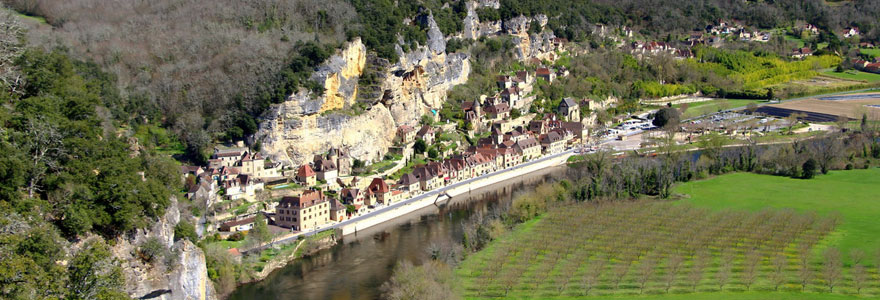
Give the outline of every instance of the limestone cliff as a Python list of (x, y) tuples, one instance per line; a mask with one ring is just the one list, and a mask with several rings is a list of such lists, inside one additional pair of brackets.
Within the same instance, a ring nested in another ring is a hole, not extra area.
[(422, 116), (440, 108), (445, 101), (447, 90), (455, 85), (465, 83), (471, 70), (467, 54), (445, 54), (446, 41), (430, 13), (422, 21), (427, 26), (428, 44), (405, 54), (398, 48), (401, 59), (385, 70), (379, 98), (368, 102), (368, 108), (360, 114), (354, 114), (350, 108), (357, 102), (358, 81), (366, 65), (366, 50), (360, 39), (353, 40), (320, 67), (312, 78), (323, 84), (326, 90), (324, 96), (314, 97), (303, 91), (290, 96), (286, 102), (272, 106), (261, 118), (260, 127), (254, 139), (261, 142), (263, 152), (270, 157), (294, 166), (308, 162), (316, 155), (334, 148), (346, 149), (352, 157), (367, 161), (380, 160), (391, 146), (398, 126), (403, 124), (414, 125)]
[[(111, 249), (113, 255), (121, 262), (126, 284), (124, 289), (132, 298), (147, 299), (176, 300), (209, 300), (218, 298), (208, 277), (204, 253), (197, 247), (187, 240), (173, 241), (173, 229), (180, 217), (176, 199), (172, 197), (172, 202), (164, 215), (148, 230), (138, 230), (131, 236), (117, 238), (115, 245)], [(155, 237), (166, 246), (170, 257), (165, 260), (152, 263), (145, 263), (137, 256), (137, 251), (142, 243), (148, 239)]]
[(476, 40), (483, 36), (491, 36), (496, 35), (502, 32), (502, 21), (481, 21), (476, 13), (476, 9), (482, 7), (489, 7), (497, 9), (490, 3), (478, 3), (473, 1), (467, 2), (467, 14), (463, 21), (463, 28), (462, 37), (466, 39), (471, 39)]

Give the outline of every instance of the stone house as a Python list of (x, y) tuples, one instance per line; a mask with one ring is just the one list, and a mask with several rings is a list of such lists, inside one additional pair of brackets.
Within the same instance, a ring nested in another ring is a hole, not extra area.
[(319, 226), (326, 224), (330, 219), (330, 205), (321, 191), (315, 190), (309, 190), (304, 192), (301, 196), (293, 197), (284, 197), (276, 207), (276, 224), (279, 226), (299, 231), (303, 231), (312, 230)]
[(436, 168), (432, 168), (427, 165), (420, 165), (415, 168), (412, 173), (420, 183), (421, 190), (425, 191), (429, 191), (438, 188), (442, 185), (442, 178), (440, 178), (440, 174)]
[(515, 149), (520, 152), (522, 157), (526, 160), (531, 160), (537, 158), (541, 155), (541, 146), (539, 142), (535, 138), (529, 137), (529, 138), (518, 141), (515, 146)]
[(364, 195), (359, 189), (355, 188), (345, 188), (340, 191), (340, 198), (344, 204), (355, 205), (363, 205), (365, 200)]
[(503, 89), (500, 95), (501, 99), (507, 103), (509, 107), (518, 109), (523, 106), (523, 102), (521, 98), (521, 89), (517, 86), (513, 86), (508, 88)]
[(486, 118), (490, 120), (501, 120), (509, 118), (510, 114), (510, 106), (506, 103), (500, 103), (496, 104), (490, 105), (484, 108)]
[(390, 188), (386, 182), (382, 178), (374, 178), (368, 186), (366, 194), (364, 199), (367, 205), (374, 205), (377, 203), (382, 203), (388, 205), (392, 199), (390, 197), (391, 192)]
[(580, 107), (574, 99), (569, 97), (567, 97), (562, 100), (557, 108), (557, 114), (562, 117), (569, 121), (580, 122)]
[(398, 127), (397, 134), (395, 139), (398, 143), (403, 145), (411, 143), (415, 140), (416, 132), (415, 128), (411, 126), (406, 125), (402, 125)]
[(536, 70), (536, 77), (544, 80), (548, 82), (548, 83), (552, 83), (555, 79), (556, 77), (556, 73), (545, 67), (541, 67)]
[(433, 127), (428, 125), (425, 125), (417, 132), (416, 137), (423, 140), (427, 145), (431, 145), (434, 143), (435, 139), (435, 135), (436, 131)]
[(222, 223), (219, 228), (219, 231), (228, 232), (232, 232), (247, 231), (253, 228), (255, 224), (256, 216), (250, 217), (238, 220), (235, 220)]
[(330, 207), (329, 212), (330, 216), (330, 220), (337, 222), (340, 222), (348, 218), (346, 214), (346, 206), (339, 201), (335, 199), (330, 199)]
[(541, 142), (542, 152), (545, 154), (553, 154), (562, 152), (564, 149), (565, 141), (561, 135), (554, 131), (548, 133), (541, 136)]
[(315, 171), (317, 175), (317, 179), (330, 183), (338, 177), (338, 170), (335, 162), (329, 159), (326, 159), (321, 156), (316, 156), (314, 161)]
[(399, 187), (412, 193), (413, 192), (420, 190), (420, 181), (411, 173), (407, 173), (402, 176), (398, 182)]
[(296, 180), (305, 186), (314, 186), (316, 183), (316, 178), (317, 180), (316, 174), (312, 168), (307, 164), (301, 166), (298, 170), (296, 174)]

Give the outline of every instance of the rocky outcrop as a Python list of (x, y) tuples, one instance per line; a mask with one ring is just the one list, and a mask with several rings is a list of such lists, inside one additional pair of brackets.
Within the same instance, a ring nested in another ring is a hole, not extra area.
[(350, 42), (337, 54), (332, 56), (313, 73), (310, 79), (322, 84), (325, 90), (324, 96), (316, 97), (308, 91), (302, 90), (288, 97), (287, 101), (296, 104), (289, 107), (291, 113), (309, 115), (344, 108), (353, 104), (357, 97), (357, 82), (364, 69), (366, 61), (366, 48), (358, 37)]
[(547, 56), (555, 51), (551, 40), (556, 36), (551, 32), (545, 31), (538, 34), (514, 36), (512, 40), (516, 48), (516, 54), (518, 59), (523, 60), (534, 57), (541, 59), (553, 60)]
[(317, 154), (323, 153), (332, 148), (346, 149), (352, 157), (364, 160), (374, 160), (380, 158), (391, 145), (396, 131), (395, 123), (388, 109), (381, 103), (373, 106), (363, 114), (356, 116), (352, 116), (340, 113), (333, 113), (325, 115), (303, 115), (296, 112), (300, 109), (295, 102), (286, 102), (274, 107), (264, 116), (265, 121), (260, 124), (259, 138), (263, 146), (263, 151), (270, 155), (273, 159), (295, 165), (299, 165), (309, 162)]
[(502, 32), (502, 21), (480, 21), (475, 9), (482, 7), (492, 7), (491, 4), (487, 6), (476, 2), (468, 2), (467, 7), (468, 11), (466, 16), (463, 20), (463, 28), (462, 37), (466, 39), (471, 39), (476, 40), (483, 36), (489, 36), (496, 35)]
[(452, 86), (466, 82), (470, 71), (470, 65), (466, 54), (446, 55), (445, 50), (446, 40), (430, 13), (421, 22), (427, 25), (428, 44), (405, 54), (398, 46), (400, 61), (390, 66), (384, 73), (379, 101), (363, 101), (370, 106), (363, 112), (355, 115), (349, 108), (357, 100), (358, 80), (364, 69), (366, 58), (365, 48), (359, 39), (352, 41), (341, 51), (329, 59), (312, 78), (323, 83), (327, 92), (323, 97), (313, 97), (306, 92), (300, 92), (291, 96), (286, 102), (272, 106), (263, 116), (255, 139), (261, 142), (263, 154), (293, 166), (309, 162), (317, 154), (324, 153), (333, 147), (345, 150), (354, 158), (366, 161), (380, 160), (391, 146), (398, 126), (403, 124), (414, 125), (424, 115), (438, 110), (446, 100), (446, 93)]
[[(112, 255), (122, 263), (122, 268), (126, 283), (124, 289), (132, 298), (148, 299), (177, 300), (214, 299), (218, 298), (208, 277), (204, 253), (197, 247), (187, 240), (182, 240), (175, 243), (173, 229), (179, 221), (180, 215), (177, 204), (176, 198), (172, 197), (171, 204), (164, 215), (148, 230), (138, 230), (131, 236), (117, 238), (115, 244), (111, 249)], [(165, 259), (159, 259), (151, 263), (146, 263), (138, 256), (138, 250), (143, 243), (150, 238), (156, 238), (166, 246), (169, 257)]]
[(179, 264), (172, 273), (169, 281), (171, 293), (167, 299), (193, 300), (198, 299), (216, 299), (217, 297), (212, 284), (207, 274), (206, 261), (203, 251), (187, 240), (181, 240), (176, 243), (173, 248), (179, 262)]

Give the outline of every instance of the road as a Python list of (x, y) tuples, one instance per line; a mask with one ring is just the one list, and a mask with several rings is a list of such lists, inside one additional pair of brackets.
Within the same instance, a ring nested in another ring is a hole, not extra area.
[(371, 212), (340, 222), (322, 227), (312, 231), (302, 232), (283, 238), (261, 246), (261, 247), (249, 249), (241, 252), (243, 253), (249, 253), (259, 249), (260, 251), (277, 244), (284, 244), (296, 240), (301, 236), (307, 237), (328, 230), (333, 230), (361, 220), (365, 218), (369, 218), (393, 209), (415, 202), (422, 200), (428, 197), (434, 197), (438, 198), (446, 193), (447, 190), (472, 183), (478, 180), (484, 179), (503, 172), (508, 172), (543, 162), (563, 156), (573, 154), (577, 146), (565, 151), (536, 159), (511, 167), (453, 183), (438, 189), (432, 190), (400, 202), (392, 204), (388, 206), (383, 206)]
[[(422, 200), (428, 197), (439, 197), (444, 194), (446, 190), (469, 184), (475, 181), (483, 179), (501, 172), (506, 172), (511, 171), (538, 163), (564, 155), (569, 155), (574, 153), (576, 147), (566, 151), (537, 159), (509, 168), (485, 174), (448, 185), (438, 189), (432, 190), (400, 202), (387, 206), (381, 207), (371, 212), (337, 223), (333, 224), (310, 231), (298, 233), (270, 243), (257, 248), (249, 249), (241, 253), (250, 252), (259, 249), (261, 250), (276, 244), (283, 244), (297, 239), (301, 236), (310, 236), (328, 230), (333, 230), (357, 221), (374, 216), (404, 205)], [(840, 92), (821, 94), (787, 99), (779, 102), (757, 104), (760, 106), (773, 104), (790, 101), (843, 94), (855, 93), (876, 90), (876, 88), (869, 88), (859, 90)], [(598, 146), (614, 142), (614, 138), (599, 142)], [(643, 133), (642, 129), (637, 131), (628, 133), (627, 136)], [(746, 106), (729, 109), (729, 111), (744, 110)], [(693, 118), (688, 120), (702, 118), (716, 113), (712, 113)]]

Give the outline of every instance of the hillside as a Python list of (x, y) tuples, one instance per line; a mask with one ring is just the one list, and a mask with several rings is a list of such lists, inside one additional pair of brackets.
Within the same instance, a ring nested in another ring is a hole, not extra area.
[[(654, 109), (640, 100), (696, 94), (700, 96), (759, 99), (784, 97), (795, 94), (779, 86), (808, 78), (861, 57), (859, 41), (877, 41), (876, 8), (871, 1), (845, 1), (831, 5), (823, 1), (658, 1), (648, 5), (636, 0), (606, 1), (423, 0), (419, 1), (317, 0), (197, 1), (4, 0), (0, 16), (0, 90), (0, 236), (0, 298), (26, 299), (147, 297), (175, 293), (173, 297), (216, 298), (251, 277), (246, 262), (215, 259), (232, 255), (224, 249), (207, 247), (223, 220), (208, 220), (208, 214), (232, 217), (270, 210), (270, 194), (261, 194), (260, 206), (230, 198), (215, 162), (208, 162), (215, 145), (241, 143), (248, 159), (273, 166), (273, 180), (292, 181), (294, 170), (333, 150), (351, 160), (352, 175), (376, 175), (355, 172), (373, 164), (413, 171), (415, 162), (437, 162), (464, 152), (489, 136), (490, 127), (552, 117), (565, 97), (603, 105), (575, 109), (584, 116), (579, 128), (603, 128), (618, 116)], [(464, 103), (501, 96), (504, 80), (520, 73), (530, 78), (527, 92), (520, 90), (523, 106), (479, 122), (467, 118)], [(436, 143), (422, 141), (420, 154), (414, 145), (400, 142), (398, 132), (405, 128), (438, 131)], [(728, 34), (709, 37), (709, 31), (726, 20), (741, 32), (775, 35), (760, 42)], [(800, 39), (790, 36), (803, 23), (817, 24), (822, 33)], [(183, 198), (207, 182), (223, 187), (198, 200)], [(792, 46), (824, 44), (808, 57), (792, 57)], [(860, 27), (861, 37), (837, 37), (843, 27)], [(181, 163), (209, 173), (199, 179), (181, 170)], [(706, 32), (706, 38), (693, 39), (693, 31)], [(333, 198), (340, 194), (321, 186)], [(536, 80), (539, 68), (548, 74)]]

